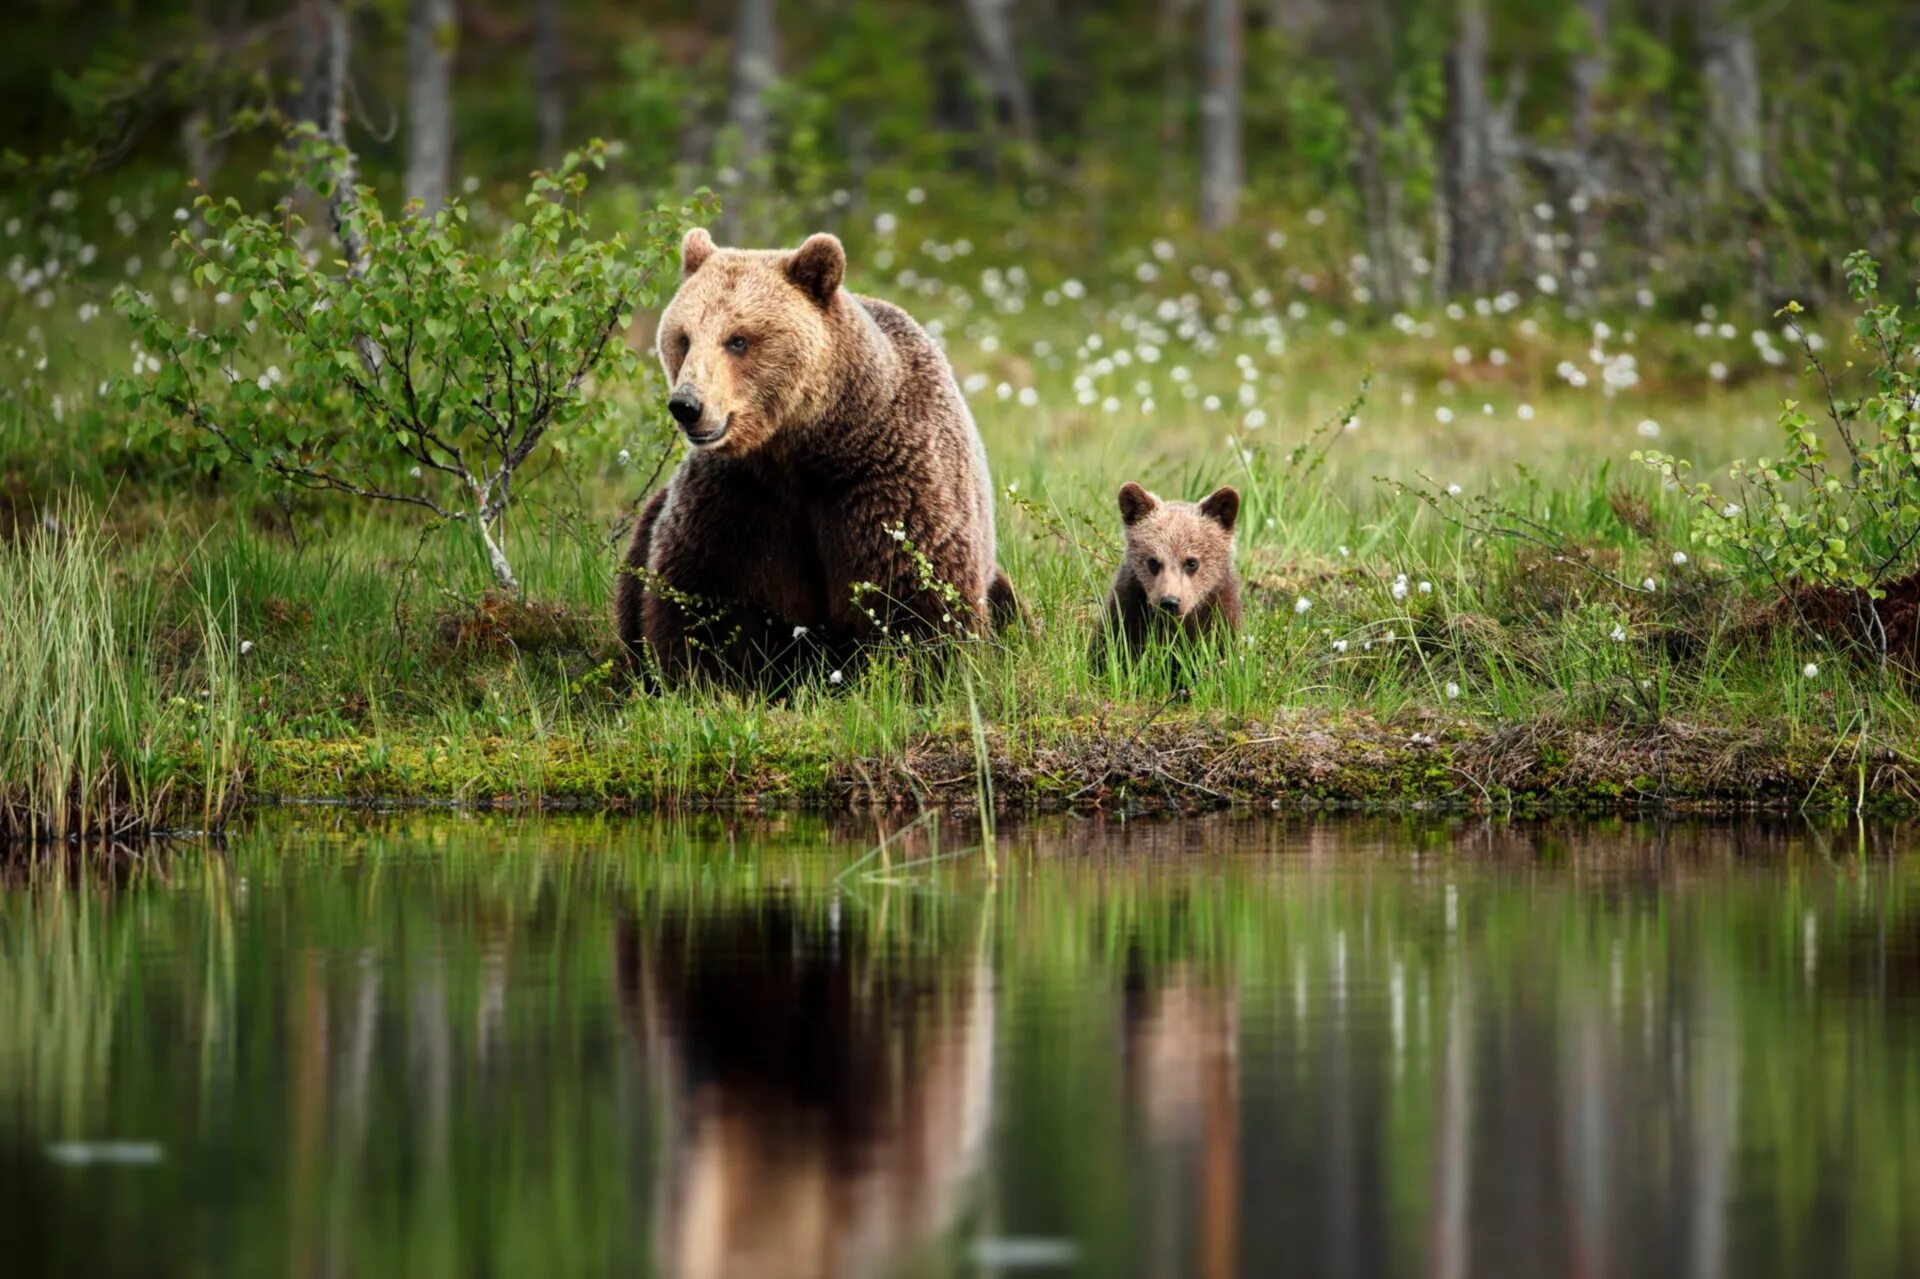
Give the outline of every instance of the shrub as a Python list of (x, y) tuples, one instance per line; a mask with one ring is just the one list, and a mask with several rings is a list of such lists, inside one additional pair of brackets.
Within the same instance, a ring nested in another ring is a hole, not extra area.
[(461, 204), (387, 220), (370, 190), (337, 185), (352, 171), (346, 154), (306, 125), (290, 133), (290, 156), (302, 180), (330, 202), (343, 255), (339, 260), (301, 248), (300, 221), (286, 202), (270, 216), (244, 213), (236, 200), (198, 199), (205, 235), (183, 230), (175, 242), (191, 259), (193, 280), (238, 304), (212, 308), (224, 318), (204, 330), (159, 310), (149, 295), (124, 288), (115, 297), (149, 354), (125, 394), (152, 431), (169, 433), (208, 468), (244, 462), (289, 485), (408, 505), (474, 527), (499, 586), (518, 588), (499, 533), (518, 471), (542, 444), (607, 429), (617, 409), (612, 387), (637, 373), (640, 362), (622, 339), (635, 309), (654, 302), (688, 212), (658, 208), (644, 219), (634, 238), (593, 239), (580, 205), (588, 166), (603, 168), (608, 149), (598, 142), (534, 179), (521, 219), (483, 244)]
[(1869, 388), (1857, 399), (1843, 399), (1811, 339), (1801, 330), (1797, 302), (1778, 312), (1801, 345), (1824, 394), (1824, 421), (1845, 455), (1834, 457), (1820, 420), (1789, 400), (1778, 417), (1785, 447), (1780, 457), (1732, 464), (1725, 489), (1706, 482), (1686, 483), (1692, 467), (1683, 459), (1652, 451), (1632, 455), (1683, 488), (1697, 508), (1692, 540), (1719, 552), (1749, 589), (1777, 593), (1798, 611), (1806, 590), (1841, 593), (1853, 601), (1861, 617), (1860, 632), (1883, 658), (1888, 649), (1887, 629), (1878, 606), (1890, 584), (1920, 569), (1920, 338), (1920, 321), (1879, 298), (1879, 265), (1868, 253), (1856, 251), (1844, 263), (1850, 293), (1862, 308), (1851, 339), (1864, 358)]

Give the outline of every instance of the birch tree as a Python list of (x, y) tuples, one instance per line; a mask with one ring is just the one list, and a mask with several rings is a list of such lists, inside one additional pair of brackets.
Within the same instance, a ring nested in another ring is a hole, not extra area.
[(1488, 28), (1485, 0), (1460, 0), (1457, 36), (1445, 59), (1446, 113), (1444, 123), (1441, 178), (1443, 245), (1443, 288), (1454, 295), (1487, 291), (1495, 281), (1504, 246), (1504, 221), (1495, 118), (1486, 83)]
[(1199, 221), (1203, 229), (1214, 230), (1230, 225), (1236, 217), (1243, 179), (1242, 114), (1242, 66), (1243, 38), (1239, 0), (1203, 0), (1200, 63), (1200, 186)]
[(409, 200), (419, 200), (428, 214), (443, 206), (450, 186), (452, 135), (450, 94), (452, 57), (458, 30), (452, 0), (409, 0), (407, 37), (408, 47), (407, 155), (404, 193)]
[(1020, 142), (1032, 145), (1036, 136), (1030, 91), (1020, 64), (1018, 49), (1010, 18), (1015, 0), (965, 0), (965, 9), (974, 33), (981, 73), (991, 97), (995, 122), (1001, 128), (1009, 129)]
[(774, 0), (739, 0), (735, 33), (730, 120), (739, 135), (741, 161), (749, 168), (766, 154), (770, 141), (767, 95), (775, 79), (776, 56), (775, 41)]
[(1754, 38), (1748, 17), (1738, 9), (1738, 0), (1700, 0), (1699, 36), (1702, 71), (1707, 89), (1710, 128), (1715, 156), (1715, 181), (1751, 201), (1765, 196), (1762, 144), (1762, 100)]

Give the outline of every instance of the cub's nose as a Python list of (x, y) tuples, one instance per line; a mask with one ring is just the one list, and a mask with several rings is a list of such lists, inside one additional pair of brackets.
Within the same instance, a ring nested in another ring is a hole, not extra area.
[(703, 406), (700, 396), (691, 386), (683, 386), (672, 392), (668, 400), (668, 411), (677, 423), (684, 428), (693, 426), (702, 418)]
[(1181, 598), (1176, 596), (1162, 596), (1158, 602), (1158, 606), (1161, 610), (1173, 614), (1179, 614), (1181, 607)]

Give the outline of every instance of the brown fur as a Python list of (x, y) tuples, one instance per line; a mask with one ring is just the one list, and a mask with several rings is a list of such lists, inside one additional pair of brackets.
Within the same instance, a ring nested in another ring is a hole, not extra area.
[(1234, 565), (1234, 529), (1241, 501), (1235, 488), (1221, 487), (1198, 504), (1163, 501), (1134, 482), (1120, 489), (1118, 503), (1124, 524), (1125, 548), (1092, 649), (1095, 663), (1103, 659), (1106, 643), (1119, 643), (1137, 658), (1154, 636), (1184, 635), (1188, 640), (1236, 635), (1243, 617)]
[[(870, 608), (891, 636), (976, 633), (1019, 614), (1009, 581), (996, 567), (991, 482), (978, 433), (944, 356), (904, 310), (841, 289), (845, 254), (835, 237), (816, 234), (795, 251), (720, 249), (698, 228), (682, 243), (682, 285), (660, 320), (658, 349), (670, 388), (698, 402), (699, 418), (683, 427), (692, 446), (668, 484), (643, 510), (617, 584), (617, 627), (632, 654), (648, 648), (669, 678), (696, 672), (777, 683), (810, 666), (841, 663), (878, 635)], [(892, 529), (903, 530), (959, 599), (954, 605), (923, 585), (912, 557)], [(859, 606), (854, 586), (863, 581), (880, 587)]]

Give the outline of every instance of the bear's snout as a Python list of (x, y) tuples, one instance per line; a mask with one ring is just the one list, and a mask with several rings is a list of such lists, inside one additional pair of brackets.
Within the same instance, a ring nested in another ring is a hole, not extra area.
[(1157, 602), (1159, 608), (1165, 612), (1175, 615), (1180, 615), (1182, 611), (1182, 601), (1179, 596), (1171, 595), (1163, 595)]
[(673, 391), (668, 399), (668, 410), (690, 442), (697, 447), (717, 445), (727, 433), (732, 421), (731, 414), (723, 415), (717, 425), (706, 425), (708, 417), (704, 400), (691, 383), (684, 383)]
[(668, 400), (668, 412), (682, 428), (690, 428), (698, 425), (703, 413), (703, 405), (701, 397), (691, 385), (682, 385), (671, 393)]

